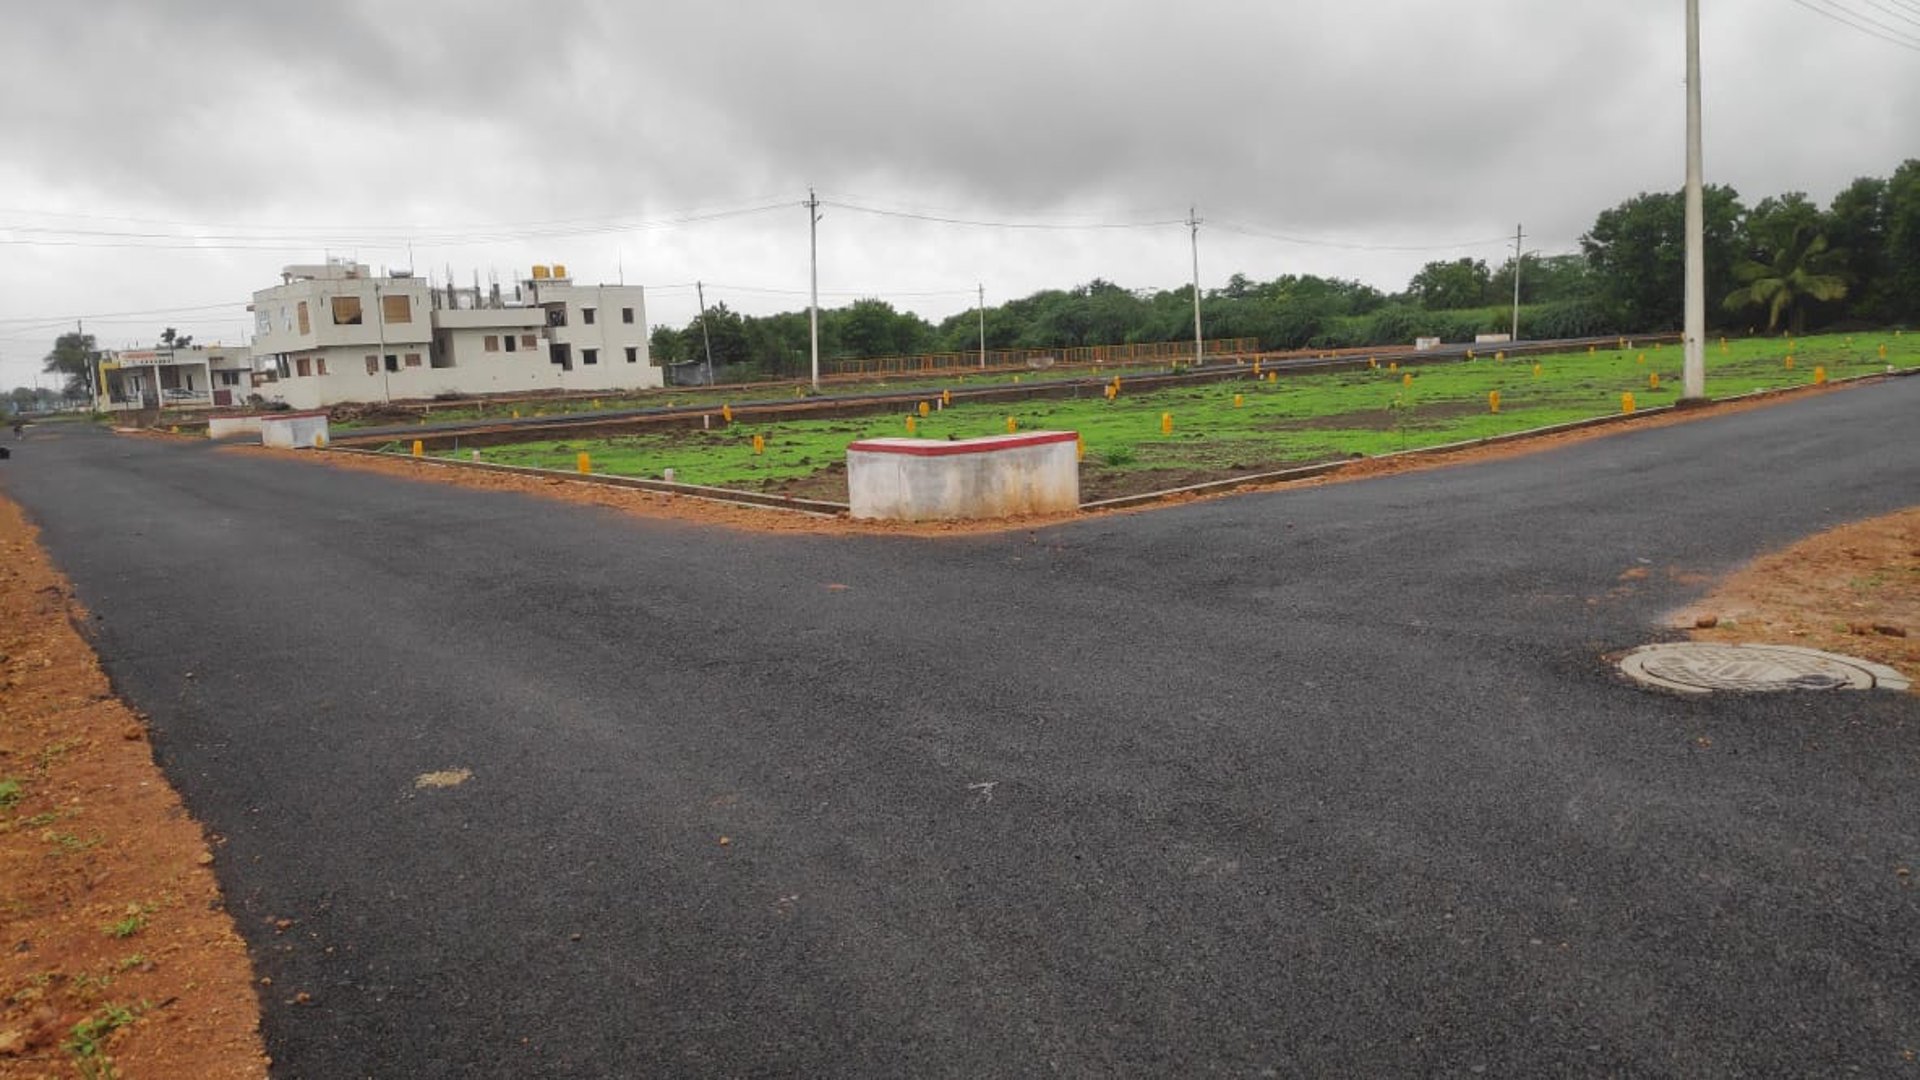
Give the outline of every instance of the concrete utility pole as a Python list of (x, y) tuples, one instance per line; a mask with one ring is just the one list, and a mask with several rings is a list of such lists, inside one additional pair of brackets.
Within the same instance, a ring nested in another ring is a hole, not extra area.
[(700, 307), (700, 322), (702, 333), (706, 364), (707, 386), (711, 387), (715, 385), (710, 338), (706, 321), (707, 310), (704, 303), (703, 282), (696, 281), (697, 296)]
[(379, 283), (377, 279), (373, 282), (374, 316), (376, 322), (378, 355), (377, 360), (381, 373), (383, 385), (383, 400), (391, 404), (390, 373), (385, 352), (384, 329), (384, 314)]
[(1687, 98), (1687, 163), (1685, 197), (1685, 308), (1683, 334), (1684, 367), (1682, 401), (1705, 401), (1704, 376), (1705, 301), (1703, 172), (1699, 0), (1686, 0)]
[(979, 367), (983, 370), (987, 367), (986, 350), (986, 340), (984, 314), (984, 286), (981, 282), (978, 286), (979, 346)]
[(818, 212), (819, 202), (811, 186), (806, 205), (809, 211), (811, 280), (811, 295), (809, 313), (811, 360), (811, 384), (814, 391), (818, 392), (820, 388), (819, 363), (817, 243), (817, 225), (821, 217)]
[(1516, 226), (1516, 244), (1514, 260), (1514, 286), (1512, 316), (1512, 325), (1510, 342), (1519, 342), (1518, 326), (1521, 286), (1521, 273), (1523, 257), (1523, 245), (1524, 235), (1523, 226)]
[(1194, 340), (1195, 345), (1194, 364), (1197, 368), (1203, 361), (1203, 340), (1201, 316), (1201, 301), (1197, 241), (1198, 227), (1201, 220), (1197, 218), (1196, 207), (1190, 205), (1189, 223), (1192, 249), (1193, 275)]

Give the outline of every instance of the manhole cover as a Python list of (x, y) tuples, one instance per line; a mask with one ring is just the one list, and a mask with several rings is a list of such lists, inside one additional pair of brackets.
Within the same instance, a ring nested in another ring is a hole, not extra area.
[(1619, 664), (1623, 672), (1642, 684), (1685, 693), (1706, 693), (1716, 691), (1761, 692), (1856, 689), (1908, 690), (1908, 680), (1893, 669), (1867, 661), (1793, 646), (1702, 643), (1675, 643), (1644, 646), (1626, 655)]

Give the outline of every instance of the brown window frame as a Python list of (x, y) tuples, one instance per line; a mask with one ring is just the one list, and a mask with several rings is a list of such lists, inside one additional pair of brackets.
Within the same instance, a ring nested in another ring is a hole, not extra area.
[(364, 325), (364, 307), (358, 295), (337, 295), (330, 298), (330, 314), (334, 325)]

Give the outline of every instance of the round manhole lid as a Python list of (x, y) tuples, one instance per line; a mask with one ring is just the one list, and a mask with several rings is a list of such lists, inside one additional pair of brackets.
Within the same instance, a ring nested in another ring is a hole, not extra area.
[(1802, 690), (1874, 689), (1907, 690), (1910, 682), (1892, 668), (1869, 661), (1793, 646), (1688, 642), (1644, 646), (1627, 654), (1620, 662), (1621, 671), (1642, 684), (1685, 693), (1733, 692), (1773, 692)]

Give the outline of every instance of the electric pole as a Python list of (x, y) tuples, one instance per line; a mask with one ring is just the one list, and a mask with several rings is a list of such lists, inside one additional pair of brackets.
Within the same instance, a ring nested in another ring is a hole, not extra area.
[(1685, 308), (1683, 334), (1683, 401), (1696, 402), (1705, 400), (1704, 376), (1705, 299), (1703, 174), (1699, 0), (1686, 0), (1687, 98), (1687, 158), (1685, 200), (1685, 235), (1686, 251)]
[(1194, 334), (1194, 364), (1197, 369), (1203, 362), (1203, 342), (1201, 312), (1201, 302), (1197, 239), (1200, 221), (1197, 217), (1196, 208), (1190, 205), (1189, 223), (1192, 249), (1193, 277)]
[(697, 296), (700, 307), (700, 324), (702, 333), (706, 364), (707, 386), (711, 387), (715, 385), (715, 381), (712, 361), (711, 346), (706, 317), (707, 310), (704, 303), (703, 282), (696, 281)]
[(818, 210), (819, 202), (811, 186), (806, 205), (809, 211), (811, 282), (811, 295), (809, 311), (811, 362), (811, 386), (816, 393), (820, 391), (819, 359), (817, 228), (820, 217)]
[(986, 340), (984, 314), (984, 286), (982, 282), (977, 286), (978, 290), (979, 342), (979, 367), (983, 370), (987, 367), (986, 350)]
[(1510, 341), (1516, 344), (1519, 340), (1518, 326), (1521, 291), (1521, 270), (1523, 258), (1523, 243), (1524, 237), (1523, 226), (1516, 226), (1516, 234), (1514, 264), (1514, 285), (1511, 334)]

